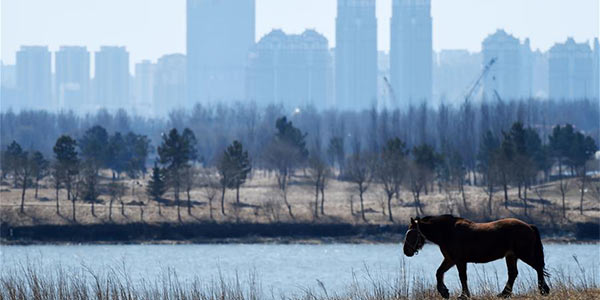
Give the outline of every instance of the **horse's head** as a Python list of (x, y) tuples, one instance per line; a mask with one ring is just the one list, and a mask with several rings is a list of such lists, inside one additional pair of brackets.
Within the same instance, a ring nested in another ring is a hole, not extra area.
[(411, 218), (409, 227), (405, 235), (403, 251), (406, 256), (411, 257), (417, 253), (423, 246), (425, 242), (425, 237), (420, 230), (419, 226), (420, 218), (415, 219)]

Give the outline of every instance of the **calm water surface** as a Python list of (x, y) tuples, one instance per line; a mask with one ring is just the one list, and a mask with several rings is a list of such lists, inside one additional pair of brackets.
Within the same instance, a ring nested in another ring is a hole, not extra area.
[[(322, 283), (329, 293), (342, 293), (353, 281), (367, 285), (374, 279), (380, 282), (392, 282), (401, 277), (403, 270), (410, 276), (422, 278), (428, 282), (434, 282), (436, 270), (443, 258), (437, 246), (428, 243), (418, 255), (411, 258), (404, 257), (400, 244), (361, 245), (357, 244), (295, 245), (248, 244), (225, 244), (221, 245), (77, 245), (55, 246), (51, 245), (21, 246), (0, 246), (1, 270), (9, 270), (22, 265), (33, 264), (39, 267), (54, 269), (59, 266), (69, 269), (81, 270), (83, 266), (95, 272), (101, 272), (109, 268), (125, 270), (135, 282), (141, 279), (148, 281), (160, 280), (167, 270), (175, 271), (180, 281), (189, 282), (195, 279), (214, 280), (220, 276), (232, 279), (238, 274), (242, 281), (248, 280), (250, 274), (256, 275), (263, 291), (276, 294), (303, 294), (307, 289), (321, 291), (318, 282)], [(545, 249), (546, 265), (555, 280), (571, 280), (578, 282), (583, 274), (598, 284), (600, 263), (600, 244), (546, 244)], [(507, 277), (504, 259), (486, 264), (468, 264), (469, 283), (474, 291), (478, 283), (488, 280), (500, 291)], [(519, 276), (516, 283), (529, 286), (535, 278), (533, 269), (519, 261)], [(456, 268), (452, 268), (446, 274), (446, 283), (450, 288), (457, 289), (459, 284)], [(580, 262), (579, 267), (574, 257)]]

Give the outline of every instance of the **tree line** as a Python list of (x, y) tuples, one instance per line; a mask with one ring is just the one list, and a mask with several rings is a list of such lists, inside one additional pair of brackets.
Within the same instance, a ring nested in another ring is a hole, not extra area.
[[(122, 176), (134, 179), (146, 176), (147, 165), (153, 165), (145, 193), (148, 200), (156, 202), (160, 215), (162, 206), (170, 202), (164, 198), (170, 192), (181, 222), (181, 192), (187, 196), (187, 214), (192, 215), (191, 189), (200, 188), (208, 201), (210, 218), (213, 219), (213, 201), (220, 195), (221, 214), (226, 216), (225, 200), (226, 190), (236, 190), (236, 200), (232, 207), (236, 216), (240, 206), (240, 188), (251, 175), (252, 169), (266, 170), (273, 175), (277, 192), (291, 219), (295, 219), (293, 207), (288, 199), (289, 185), (307, 181), (313, 187), (314, 195), (310, 200), (314, 219), (326, 214), (324, 207), (326, 186), (331, 178), (349, 182), (356, 190), (360, 206), (358, 214), (366, 222), (364, 195), (374, 187), (382, 190), (387, 197), (382, 211), (393, 223), (392, 204), (394, 198), (400, 201), (400, 194), (405, 188), (412, 196), (412, 203), (418, 216), (424, 213), (420, 197), (435, 190), (444, 191), (456, 190), (461, 194), (463, 208), (469, 209), (464, 190), (465, 185), (478, 185), (488, 194), (488, 210), (491, 215), (493, 195), (497, 192), (503, 190), (505, 207), (509, 206), (508, 187), (518, 187), (518, 196), (527, 215), (527, 192), (533, 184), (554, 179), (560, 180), (563, 216), (566, 215), (565, 196), (568, 186), (567, 176), (577, 176), (581, 183), (580, 213), (583, 213), (583, 200), (587, 175), (587, 163), (598, 149), (595, 139), (569, 125), (555, 125), (547, 137), (540, 134), (538, 129), (516, 122), (498, 134), (489, 128), (479, 139), (480, 145), (474, 149), (474, 168), (464, 156), (464, 148), (469, 146), (467, 142), (461, 145), (447, 141), (437, 146), (425, 141), (412, 147), (392, 130), (388, 133), (391, 137), (379, 146), (362, 147), (362, 140), (350, 137), (348, 146), (344, 136), (332, 136), (323, 144), (317, 137), (314, 143), (309, 143), (311, 136), (286, 117), (282, 116), (275, 120), (272, 133), (264, 142), (262, 153), (253, 156), (241, 140), (232, 140), (211, 164), (203, 157), (201, 149), (207, 146), (203, 138), (199, 139), (193, 130), (187, 127), (180, 131), (175, 127), (162, 135), (155, 149), (147, 136), (131, 132), (124, 134), (117, 132), (110, 133), (103, 127), (95, 124), (76, 139), (68, 135), (61, 135), (53, 146), (53, 159), (46, 159), (40, 151), (25, 151), (15, 140), (2, 150), (2, 177), (12, 176), (14, 187), (18, 187), (22, 190), (20, 212), (24, 211), (25, 193), (29, 187), (37, 187), (40, 180), (49, 177), (56, 192), (56, 209), (59, 214), (59, 191), (65, 188), (67, 197), (72, 203), (72, 219), (76, 222), (75, 203), (78, 199), (91, 204), (91, 213), (95, 217), (94, 206), (101, 194), (109, 197), (109, 219), (112, 219), (112, 202), (119, 201), (124, 215), (123, 196), (125, 192)], [(102, 171), (109, 172), (105, 181), (100, 180)], [(143, 217), (143, 201), (137, 204)], [(380, 133), (382, 129), (376, 129), (373, 134)], [(131, 188), (134, 194), (135, 180)]]
[(533, 127), (539, 134), (545, 144), (554, 124), (572, 124), (574, 128), (594, 137), (597, 143), (600, 135), (600, 109), (597, 101), (579, 100), (566, 102), (546, 100), (527, 99), (513, 101), (487, 100), (452, 105), (423, 103), (400, 109), (368, 109), (360, 111), (327, 110), (319, 111), (309, 106), (290, 111), (280, 105), (258, 106), (250, 102), (230, 104), (219, 103), (211, 104), (197, 104), (191, 109), (170, 111), (167, 118), (149, 118), (129, 113), (124, 110), (110, 111), (101, 109), (94, 113), (80, 115), (67, 111), (52, 112), (44, 111), (23, 111), (17, 112), (5, 111), (0, 114), (0, 149), (4, 149), (14, 140), (25, 147), (38, 150), (47, 157), (54, 155), (52, 149), (57, 138), (64, 134), (77, 137), (93, 126), (100, 124), (109, 132), (135, 132), (146, 136), (153, 141), (160, 141), (163, 132), (176, 128), (181, 132), (187, 127), (203, 140), (198, 150), (198, 159), (208, 165), (215, 166), (220, 155), (233, 140), (241, 141), (251, 157), (262, 157), (266, 145), (277, 129), (273, 125), (279, 117), (285, 116), (307, 135), (306, 145), (310, 150), (319, 144), (325, 146), (331, 138), (337, 138), (345, 153), (354, 153), (358, 145), (362, 150), (379, 151), (390, 138), (399, 137), (410, 148), (425, 143), (431, 145), (438, 151), (444, 151), (443, 146), (461, 147), (459, 153), (472, 172), (476, 169), (476, 156), (483, 136), (489, 129), (495, 136), (500, 136), (502, 131), (507, 131), (513, 123), (520, 122), (526, 127)]
[[(23, 213), (26, 192), (29, 187), (35, 186), (35, 198), (38, 198), (38, 182), (48, 176), (55, 191), (56, 211), (60, 215), (59, 191), (64, 189), (68, 200), (72, 201), (72, 219), (76, 221), (75, 201), (80, 200), (91, 204), (91, 214), (95, 216), (94, 208), (99, 196), (106, 193), (111, 196), (109, 218), (112, 218), (112, 205), (115, 199), (121, 197), (125, 190), (118, 181), (124, 173), (130, 178), (135, 179), (145, 175), (148, 156), (151, 150), (150, 140), (145, 136), (130, 132), (126, 134), (115, 132), (111, 135), (101, 126), (97, 125), (89, 128), (78, 140), (68, 135), (61, 135), (54, 144), (52, 158), (46, 158), (40, 151), (30, 150), (23, 150), (20, 144), (14, 141), (1, 152), (1, 161), (2, 179), (12, 176), (14, 185), (22, 190), (21, 197), (20, 212)], [(112, 177), (112, 183), (105, 186), (100, 185), (100, 175), (101, 170), (110, 170)], [(121, 202), (122, 210), (125, 203)]]

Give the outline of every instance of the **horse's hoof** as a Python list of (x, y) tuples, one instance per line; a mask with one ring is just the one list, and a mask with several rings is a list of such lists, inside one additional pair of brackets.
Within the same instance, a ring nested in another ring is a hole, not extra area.
[(464, 294), (462, 294), (456, 299), (461, 300), (466, 300), (470, 298), (470, 297)]
[(444, 287), (445, 288), (438, 288), (438, 292), (440, 293), (441, 297), (445, 299), (449, 299), (449, 291), (448, 289)]
[(549, 286), (544, 282), (540, 283), (539, 282), (538, 286), (540, 293), (543, 296), (545, 296), (549, 294), (550, 290)]
[(499, 298), (509, 298), (511, 297), (511, 293), (509, 292), (503, 292), (499, 294), (496, 296)]

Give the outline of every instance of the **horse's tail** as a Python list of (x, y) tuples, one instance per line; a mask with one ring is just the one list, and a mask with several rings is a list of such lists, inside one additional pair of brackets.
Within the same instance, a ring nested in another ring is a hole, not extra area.
[(534, 255), (536, 262), (537, 260), (537, 265), (541, 267), (542, 270), (545, 277), (549, 277), (550, 275), (547, 271), (545, 267), (545, 264), (543, 246), (541, 241), (541, 237), (538, 228), (534, 225), (530, 225), (533, 230), (535, 234)]

